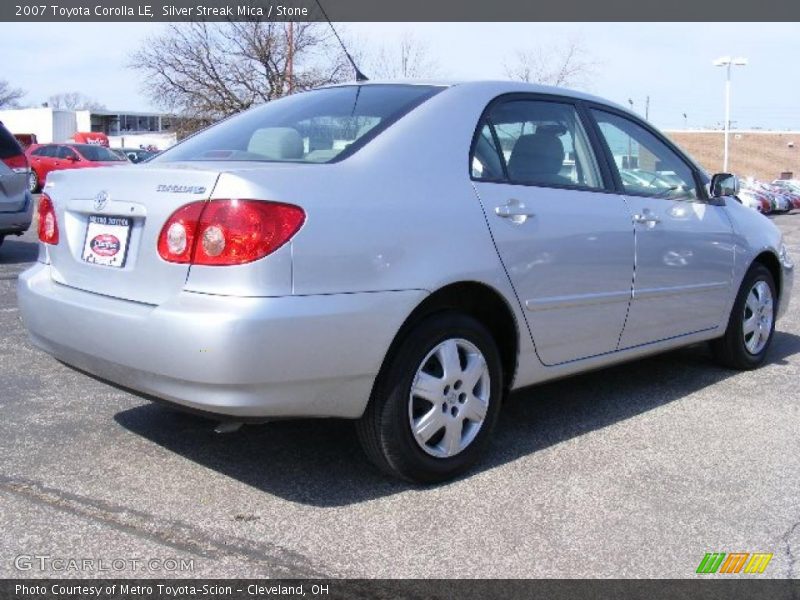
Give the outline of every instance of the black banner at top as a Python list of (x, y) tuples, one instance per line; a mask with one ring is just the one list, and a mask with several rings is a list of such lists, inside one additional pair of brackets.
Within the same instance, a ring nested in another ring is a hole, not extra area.
[[(493, 22), (526, 21), (599, 22), (678, 21), (687, 22), (748, 21), (800, 21), (800, 3), (782, 0), (672, 0), (429, 0), (320, 0), (331, 20), (338, 22), (441, 22), (452, 21)], [(3, 0), (0, 4), (0, 22), (162, 22), (198, 20), (215, 21), (260, 19), (275, 21), (322, 21), (324, 17), (315, 0)]]

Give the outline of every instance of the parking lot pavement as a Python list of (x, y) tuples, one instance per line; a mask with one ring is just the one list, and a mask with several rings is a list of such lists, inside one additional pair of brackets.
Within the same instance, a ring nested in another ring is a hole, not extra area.
[[(302, 421), (246, 426), (237, 433), (218, 435), (209, 421), (180, 414), (71, 370), (29, 345), (16, 308), (15, 277), (36, 257), (35, 233), (7, 239), (0, 256), (0, 577), (54, 575), (54, 571), (17, 571), (14, 557), (41, 556), (111, 560), (158, 559), (152, 571), (131, 569), (101, 573), (107, 576), (162, 576), (166, 573), (200, 576), (565, 577), (691, 577), (705, 552), (771, 552), (775, 555), (764, 576), (800, 577), (800, 412), (797, 389), (800, 373), (800, 327), (798, 291), (788, 316), (779, 322), (769, 364), (757, 372), (735, 373), (714, 367), (704, 347), (695, 347), (534, 388), (514, 395), (505, 406), (488, 459), (472, 474), (446, 486), (416, 488), (384, 479), (362, 457), (350, 422)], [(800, 216), (776, 216), (795, 258), (800, 260)], [(169, 558), (191, 559), (194, 571), (173, 572)], [(69, 571), (70, 577), (94, 574)]]

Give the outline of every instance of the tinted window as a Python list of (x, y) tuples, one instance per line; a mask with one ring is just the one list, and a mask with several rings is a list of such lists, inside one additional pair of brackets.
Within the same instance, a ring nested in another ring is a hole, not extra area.
[(437, 87), (408, 85), (366, 85), (328, 88), (298, 94), (270, 102), (235, 116), (207, 129), (166, 151), (150, 162), (196, 160), (277, 161), (323, 163), (343, 158), (355, 151), (402, 116), (439, 91)]
[(693, 199), (698, 197), (697, 186), (691, 169), (681, 157), (649, 131), (635, 122), (611, 113), (597, 110), (591, 110), (612, 155), (614, 163), (626, 193), (673, 199)]
[(58, 146), (56, 149), (56, 157), (62, 159), (67, 159), (72, 156), (73, 158), (76, 154), (66, 146)]
[(5, 127), (0, 123), (0, 159), (13, 157), (22, 154), (22, 150), (17, 141)]
[(34, 150), (32, 154), (37, 156), (44, 157), (56, 157), (56, 146), (43, 146)]
[(104, 146), (87, 144), (75, 145), (75, 148), (83, 157), (90, 161), (106, 162), (115, 161), (121, 161), (128, 162), (125, 158), (119, 156)]
[[(574, 106), (570, 104), (535, 100), (508, 100), (494, 105), (486, 116), (473, 152), (473, 176), (480, 179), (491, 178), (496, 168), (488, 157), (491, 149), (497, 150), (496, 139), (499, 144), (499, 161), (505, 168), (509, 182), (514, 183), (553, 186), (582, 187), (596, 189), (603, 188), (601, 176), (587, 137)], [(488, 134), (486, 130), (493, 131), (494, 136)]]

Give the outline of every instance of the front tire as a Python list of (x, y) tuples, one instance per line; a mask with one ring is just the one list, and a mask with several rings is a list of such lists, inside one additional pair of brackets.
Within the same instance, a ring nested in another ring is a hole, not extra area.
[(739, 370), (750, 370), (760, 367), (764, 362), (774, 334), (777, 295), (774, 279), (770, 271), (762, 263), (754, 263), (745, 276), (734, 304), (724, 336), (711, 342), (711, 348), (716, 360), (723, 366)]
[(387, 360), (376, 383), (366, 412), (356, 424), (360, 442), (370, 460), (386, 473), (415, 483), (433, 483), (450, 479), (472, 466), (484, 452), (498, 417), (503, 389), (503, 375), (499, 351), (491, 334), (480, 322), (469, 316), (454, 312), (443, 312), (427, 317), (413, 328)]

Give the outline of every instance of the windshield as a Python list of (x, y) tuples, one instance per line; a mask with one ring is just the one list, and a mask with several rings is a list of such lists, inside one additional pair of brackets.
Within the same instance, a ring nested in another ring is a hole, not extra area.
[(108, 148), (97, 145), (84, 144), (73, 146), (83, 157), (90, 161), (101, 162), (123, 161), (127, 161), (127, 159), (116, 154)]
[(410, 85), (366, 85), (327, 88), (301, 93), (268, 103), (232, 117), (193, 136), (161, 154), (149, 162), (163, 162), (205, 160), (325, 163), (343, 159), (357, 150), (398, 119), (442, 89), (430, 86)]

